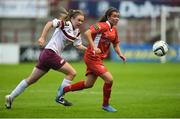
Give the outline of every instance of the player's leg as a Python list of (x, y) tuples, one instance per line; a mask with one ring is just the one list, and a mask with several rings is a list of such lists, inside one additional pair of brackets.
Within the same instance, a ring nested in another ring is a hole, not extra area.
[[(62, 87), (65, 85), (66, 85), (70, 84), (74, 77), (75, 77), (76, 73), (76, 72), (72, 66), (62, 58), (56, 53), (52, 50), (48, 49), (44, 49), (41, 54), (39, 59), (40, 61), (40, 63), (38, 63), (37, 67), (43, 68), (43, 69), (47, 70), (51, 68), (57, 71), (64, 73), (66, 75), (62, 83), (63, 84)], [(58, 96), (56, 98), (56, 102), (58, 102), (58, 101), (60, 97), (61, 96), (59, 96), (62, 91), (61, 90), (61, 86), (60, 84), (58, 92)]]
[(109, 101), (111, 94), (111, 90), (113, 82), (113, 78), (110, 72), (106, 72), (100, 75), (100, 76), (104, 81), (105, 82), (103, 88), (103, 103), (102, 108), (107, 111), (110, 112), (116, 112), (117, 110), (111, 106), (109, 105)]
[(111, 93), (111, 88), (113, 83), (113, 79), (111, 73), (109, 72), (108, 71), (104, 65), (103, 62), (99, 61), (101, 62), (92, 63), (94, 62), (88, 63), (86, 63), (86, 64), (90, 70), (91, 71), (97, 76), (100, 76), (104, 81), (105, 82), (103, 88), (103, 104), (102, 108), (107, 111), (109, 112), (113, 112), (117, 111), (116, 109), (109, 105), (109, 101)]
[(5, 96), (5, 100), (6, 100), (5, 104), (6, 108), (10, 109), (12, 104), (12, 101), (19, 95), (30, 85), (34, 83), (42, 77), (46, 72), (46, 71), (41, 70), (35, 67), (32, 72), (30, 76), (27, 78), (21, 81), (16, 87), (10, 94)]
[(87, 77), (87, 79), (86, 80), (82, 80), (80, 81), (65, 87), (64, 88), (63, 92), (64, 90), (64, 93), (66, 93), (70, 91), (76, 91), (89, 88), (93, 87), (94, 84), (97, 78), (97, 76), (92, 74), (88, 74)]
[(107, 111), (109, 112), (113, 112), (117, 111), (116, 109), (109, 105), (109, 101), (111, 93), (111, 89), (113, 82), (113, 78), (110, 72), (108, 72), (108, 71), (104, 65), (103, 62), (98, 62), (100, 63), (95, 63), (97, 64), (93, 65), (93, 67), (89, 66), (91, 69), (96, 75), (101, 77), (104, 81), (105, 82), (103, 88), (103, 104), (102, 108)]
[(59, 69), (57, 70), (60, 72), (64, 73), (65, 75), (65, 77), (62, 82), (60, 86), (59, 87), (57, 94), (56, 101), (57, 102), (64, 105), (65, 106), (71, 106), (72, 104), (72, 103), (64, 99), (63, 94), (64, 94), (63, 92), (63, 88), (66, 86), (70, 85), (73, 79), (76, 75), (76, 72), (74, 68), (67, 62), (65, 62), (65, 64)]
[(113, 79), (111, 73), (109, 72), (107, 72), (99, 76), (104, 80), (103, 93), (103, 98), (104, 96), (103, 101), (103, 106), (105, 106), (109, 105), (109, 100), (111, 93), (111, 88), (113, 83)]
[(45, 71), (40, 69), (36, 67), (35, 67), (32, 72), (30, 76), (27, 78), (26, 79), (27, 84), (30, 85), (34, 83), (39, 80), (42, 76), (46, 74), (48, 71)]
[(88, 75), (86, 80), (85, 81), (83, 80), (73, 84), (66, 86), (62, 89), (62, 93), (61, 93), (59, 98), (56, 98), (56, 102), (57, 102), (64, 105), (65, 106), (70, 106), (73, 104), (64, 99), (63, 95), (67, 92), (72, 91), (76, 91), (88, 88), (91, 88), (94, 84), (97, 78), (97, 76), (92, 75)]
[(70, 106), (73, 104), (64, 99), (63, 95), (67, 92), (71, 91), (75, 91), (82, 90), (83, 89), (92, 87), (95, 82), (97, 78), (97, 76), (92, 75), (88, 75), (86, 80), (85, 81), (83, 80), (73, 84), (65, 86), (64, 88), (61, 88), (62, 92), (60, 93), (59, 97), (56, 98), (56, 102), (57, 102), (65, 106)]
[(57, 71), (59, 71), (65, 74), (64, 80), (62, 82), (61, 86), (63, 87), (71, 84), (72, 81), (76, 75), (76, 70), (67, 62)]

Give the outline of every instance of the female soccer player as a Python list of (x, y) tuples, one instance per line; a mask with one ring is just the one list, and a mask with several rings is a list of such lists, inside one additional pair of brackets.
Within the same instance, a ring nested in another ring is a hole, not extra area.
[[(78, 10), (71, 10), (68, 12), (64, 11), (63, 14), (66, 14), (66, 16), (60, 15), (65, 18), (63, 19), (55, 19), (51, 21), (47, 22), (42, 32), (41, 36), (38, 40), (40, 46), (44, 46), (46, 37), (50, 28), (54, 27), (55, 29), (54, 33), (51, 38), (50, 40), (41, 53), (37, 64), (34, 68), (30, 76), (20, 82), (14, 90), (8, 95), (6, 95), (5, 100), (6, 98), (6, 102), (5, 104), (6, 108), (10, 109), (12, 104), (13, 100), (19, 95), (29, 86), (37, 81), (51, 69), (53, 69), (66, 75), (60, 87), (62, 86), (63, 87), (69, 85), (73, 79), (75, 77), (76, 73), (75, 69), (66, 61), (60, 56), (60, 55), (67, 44), (72, 43), (77, 48), (83, 50), (84, 50), (88, 49), (84, 46), (82, 44), (79, 27), (80, 27), (84, 20), (84, 15), (82, 11)], [(72, 104), (63, 98), (63, 97), (59, 98), (59, 91), (61, 90), (58, 90), (57, 99), (56, 97), (56, 102), (60, 103), (66, 106), (70, 106)]]
[(63, 87), (61, 87), (60, 96), (63, 96), (65, 92), (66, 93), (70, 91), (75, 91), (88, 88), (91, 88), (94, 84), (98, 76), (99, 76), (104, 80), (103, 95), (103, 101), (102, 108), (107, 111), (109, 112), (113, 112), (117, 111), (116, 109), (111, 106), (110, 107), (109, 101), (111, 93), (111, 88), (113, 83), (113, 79), (112, 75), (103, 64), (103, 59), (107, 57), (109, 50), (110, 44), (112, 43), (114, 49), (119, 57), (125, 62), (126, 58), (122, 53), (119, 46), (119, 40), (117, 31), (115, 27), (117, 24), (119, 20), (120, 15), (119, 11), (115, 8), (109, 8), (99, 22), (94, 25), (91, 25), (89, 29), (85, 32), (85, 36), (86, 36), (89, 43), (89, 44), (84, 56), (84, 60), (86, 64), (87, 68), (86, 73), (86, 77), (87, 77), (85, 81), (83, 80), (71, 85)]

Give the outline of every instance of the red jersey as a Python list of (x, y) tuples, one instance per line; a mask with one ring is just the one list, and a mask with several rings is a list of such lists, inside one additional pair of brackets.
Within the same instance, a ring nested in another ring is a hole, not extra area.
[(101, 53), (99, 54), (95, 54), (92, 48), (93, 47), (88, 46), (88, 48), (85, 53), (85, 57), (89, 58), (93, 60), (99, 60), (97, 59), (101, 60), (107, 57), (107, 56), (109, 52), (109, 48), (111, 43), (115, 45), (115, 44), (119, 43), (118, 35), (117, 30), (114, 26), (112, 28), (109, 22), (107, 21), (105, 22), (99, 22), (94, 25), (91, 25), (89, 29), (91, 30), (92, 36), (95, 46), (99, 48), (101, 51)]

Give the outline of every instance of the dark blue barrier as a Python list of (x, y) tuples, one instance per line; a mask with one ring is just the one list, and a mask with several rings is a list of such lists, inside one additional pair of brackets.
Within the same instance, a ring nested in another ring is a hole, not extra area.
[(72, 0), (70, 1), (69, 2), (69, 8), (75, 9), (79, 9), (83, 10), (86, 14), (87, 16), (96, 18), (102, 16), (103, 13), (104, 15), (104, 11), (108, 9), (109, 7), (113, 7), (118, 8), (121, 14), (121, 17), (128, 18), (143, 18), (152, 17), (156, 17), (160, 16), (161, 10), (161, 6), (180, 6), (180, 1), (178, 0)]
[[(39, 55), (42, 49), (41, 50), (39, 46), (32, 45), (28, 45), (26, 46), (21, 46), (20, 49), (20, 62), (28, 62), (37, 61), (39, 57)], [(61, 57), (67, 60), (68, 61), (78, 61), (82, 60), (83, 54), (83, 52), (79, 50), (78, 50), (72, 46), (70, 45), (66, 47), (61, 55)]]
[[(160, 62), (160, 57), (159, 57), (155, 55), (154, 54), (152, 50), (152, 45), (150, 44), (121, 44), (120, 46), (122, 51), (125, 55), (127, 59), (128, 62)], [(169, 45), (169, 50), (166, 56), (167, 60), (167, 61), (178, 62), (180, 61), (180, 45), (171, 45), (170, 47)], [(112, 48), (111, 53), (111, 59), (115, 61), (121, 61), (121, 60), (116, 54), (114, 50)]]
[(180, 62), (180, 45), (174, 44), (176, 45), (171, 45), (169, 46), (169, 50), (167, 56), (167, 60), (170, 61), (176, 62)]

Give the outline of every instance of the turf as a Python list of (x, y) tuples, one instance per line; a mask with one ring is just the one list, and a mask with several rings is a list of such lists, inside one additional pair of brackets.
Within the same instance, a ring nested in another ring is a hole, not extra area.
[[(114, 83), (112, 91), (111, 100), (111, 104), (119, 111), (115, 113), (108, 113), (101, 109), (102, 97), (102, 91), (103, 81), (99, 78), (95, 84), (93, 88), (77, 92), (71, 92), (66, 95), (67, 99), (73, 102), (73, 107), (65, 107), (54, 102), (56, 94), (57, 89), (63, 78), (63, 74), (56, 72), (52, 70), (38, 81), (38, 82), (31, 86), (14, 101), (12, 109), (10, 110), (5, 109), (4, 104), (4, 96), (14, 89), (17, 84), (24, 78), (28, 76), (31, 72), (32, 68), (34, 67), (34, 63), (27, 64), (13, 65), (0, 65), (0, 117), (3, 118), (7, 117), (12, 118), (18, 118), (22, 117), (27, 118), (81, 118), (118, 118), (122, 117), (126, 118), (130, 117), (145, 118), (164, 118), (162, 117), (171, 118), (180, 118), (180, 63), (167, 63), (163, 64), (155, 63), (130, 63), (124, 64), (116, 62), (105, 62), (108, 69), (112, 74), (114, 78)], [(85, 78), (84, 74), (86, 68), (84, 62), (78, 62), (76, 63), (71, 63), (77, 71), (77, 75), (73, 82), (76, 82), (80, 80)]]

